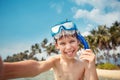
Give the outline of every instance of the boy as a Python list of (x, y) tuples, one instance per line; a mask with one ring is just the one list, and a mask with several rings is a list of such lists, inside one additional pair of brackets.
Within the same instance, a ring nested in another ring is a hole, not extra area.
[(77, 36), (79, 37), (79, 34), (76, 27), (74, 23), (70, 21), (65, 21), (67, 22), (64, 22), (55, 26), (51, 28), (52, 35), (55, 41), (55, 45), (58, 50), (62, 53), (56, 56), (52, 57), (45, 61), (40, 61), (40, 62), (32, 60), (20, 61), (21, 62), (7, 63), (7, 62), (3, 64), (4, 66), (4, 76), (6, 79), (17, 78), (28, 77), (32, 77), (37, 75), (52, 68), (53, 68), (54, 73), (55, 77), (55, 80), (84, 80), (82, 79), (89, 80), (98, 80), (97, 74), (96, 71), (95, 60), (95, 56), (92, 51), (93, 50), (87, 49), (83, 51), (82, 52), (78, 60), (76, 57), (75, 58), (77, 51), (78, 51), (80, 42)]

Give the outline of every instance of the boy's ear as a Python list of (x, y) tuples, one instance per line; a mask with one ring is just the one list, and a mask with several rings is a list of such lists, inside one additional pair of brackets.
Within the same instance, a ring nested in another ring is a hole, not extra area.
[(78, 40), (78, 44), (79, 46), (81, 42)]

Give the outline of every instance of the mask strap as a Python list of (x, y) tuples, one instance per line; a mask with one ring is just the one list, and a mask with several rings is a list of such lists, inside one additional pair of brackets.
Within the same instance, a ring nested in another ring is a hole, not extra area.
[(89, 49), (89, 46), (87, 42), (83, 36), (79, 33), (77, 35), (77, 39), (84, 45), (84, 49)]

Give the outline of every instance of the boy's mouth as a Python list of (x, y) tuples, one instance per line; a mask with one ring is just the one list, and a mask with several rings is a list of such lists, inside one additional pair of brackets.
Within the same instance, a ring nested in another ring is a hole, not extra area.
[(74, 52), (75, 51), (70, 51), (65, 53), (70, 57), (72, 57)]

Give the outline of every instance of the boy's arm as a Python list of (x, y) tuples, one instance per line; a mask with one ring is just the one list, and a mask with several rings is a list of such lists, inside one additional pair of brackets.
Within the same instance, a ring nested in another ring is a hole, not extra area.
[(85, 77), (85, 80), (98, 80), (98, 78), (96, 70), (95, 60), (95, 56), (92, 51), (93, 50), (88, 49), (86, 50), (81, 54), (80, 58), (84, 60), (85, 64), (85, 75), (84, 73)]
[(41, 73), (42, 72), (49, 70), (50, 68), (54, 66), (54, 60), (56, 59), (53, 58), (49, 59), (45, 61), (41, 61), (37, 62), (39, 61), (29, 60), (17, 62), (15, 62), (9, 63), (11, 62), (7, 63), (9, 62), (4, 62), (4, 65), (3, 63), (4, 67), (4, 76), (6, 79), (19, 78), (28, 77), (32, 77), (37, 75)]

